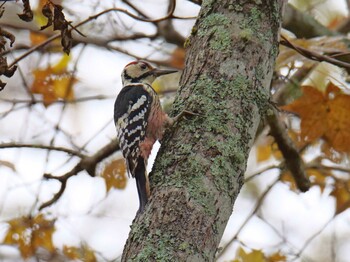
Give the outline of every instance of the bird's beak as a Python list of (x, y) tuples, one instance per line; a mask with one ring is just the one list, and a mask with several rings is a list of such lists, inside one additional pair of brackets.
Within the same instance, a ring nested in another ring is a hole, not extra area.
[(157, 77), (164, 75), (179, 72), (176, 70), (162, 69), (158, 69), (156, 68), (152, 70), (152, 74)]

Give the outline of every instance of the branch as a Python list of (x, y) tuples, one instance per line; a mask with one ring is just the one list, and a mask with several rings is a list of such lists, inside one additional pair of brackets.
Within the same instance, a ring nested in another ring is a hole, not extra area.
[(305, 57), (312, 60), (322, 62), (327, 62), (337, 66), (342, 67), (348, 69), (350, 69), (350, 63), (343, 62), (339, 60), (333, 58), (329, 56), (323, 55), (321, 54), (296, 45), (292, 43), (286, 38), (282, 35), (281, 36), (282, 40), (280, 40), (280, 44), (281, 44), (292, 49), (293, 49)]
[(282, 27), (292, 32), (299, 38), (311, 38), (319, 36), (325, 36), (323, 35), (331, 36), (338, 35), (340, 34), (329, 29), (321, 24), (315, 19), (311, 16), (305, 13), (300, 11), (294, 7), (292, 5), (288, 4), (284, 13), (283, 22)]
[(298, 151), (293, 142), (288, 135), (285, 128), (283, 124), (280, 120), (275, 109), (273, 109), (273, 113), (266, 117), (269, 125), (270, 125), (270, 133), (274, 138), (285, 160), (285, 165), (290, 171), (299, 189), (303, 192), (309, 191), (310, 186), (310, 182), (306, 174), (303, 160), (300, 156)]
[(67, 154), (76, 156), (80, 158), (84, 158), (85, 156), (85, 155), (80, 153), (80, 152), (66, 148), (62, 147), (49, 146), (45, 145), (26, 144), (14, 143), (2, 143), (4, 144), (0, 144), (0, 149), (13, 148), (25, 148), (44, 149), (58, 151), (67, 153)]
[[(163, 21), (170, 18), (180, 18), (178, 17), (172, 16), (176, 6), (176, 0), (171, 0), (172, 5), (167, 15), (163, 17), (155, 19), (149, 19), (138, 16), (124, 9), (118, 8), (113, 8), (105, 10), (95, 15), (91, 16), (84, 20), (73, 26), (67, 31), (71, 32), (77, 28), (91, 21), (96, 19), (105, 14), (112, 12), (120, 12), (125, 14), (139, 21), (153, 23)], [(43, 47), (61, 36), (61, 32), (52, 36), (48, 39), (42, 43), (29, 49), (29, 50), (14, 60), (9, 66), (10, 68), (21, 60), (23, 59), (35, 51)]]
[(216, 256), (216, 260), (224, 254), (227, 250), (230, 245), (236, 240), (238, 236), (245, 226), (250, 220), (253, 216), (258, 211), (266, 197), (273, 187), (277, 184), (280, 179), (280, 177), (278, 177), (273, 183), (269, 185), (259, 198), (255, 205), (254, 209), (253, 209), (244, 221), (240, 226), (236, 233), (234, 235), (226, 244), (221, 250), (219, 254)]
[(77, 175), (80, 172), (84, 170), (91, 176), (94, 177), (95, 175), (95, 171), (97, 164), (103, 160), (111, 155), (119, 149), (118, 141), (115, 139), (103, 147), (92, 156), (86, 156), (82, 157), (81, 161), (71, 170), (65, 174), (61, 176), (57, 177), (50, 174), (45, 174), (43, 178), (49, 179), (53, 179), (58, 180), (61, 184), (60, 190), (56, 193), (52, 199), (42, 204), (39, 208), (39, 211), (51, 205), (57, 201), (63, 194), (66, 187), (67, 181), (70, 177)]

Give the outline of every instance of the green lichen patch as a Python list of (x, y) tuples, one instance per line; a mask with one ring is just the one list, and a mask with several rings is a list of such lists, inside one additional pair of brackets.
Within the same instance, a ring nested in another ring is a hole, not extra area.
[(230, 20), (223, 14), (213, 13), (204, 18), (201, 24), (200, 31), (199, 29), (198, 35), (202, 37), (207, 36), (210, 38), (209, 43), (210, 47), (215, 50), (223, 52), (229, 52), (232, 45), (230, 30), (228, 30), (230, 24)]

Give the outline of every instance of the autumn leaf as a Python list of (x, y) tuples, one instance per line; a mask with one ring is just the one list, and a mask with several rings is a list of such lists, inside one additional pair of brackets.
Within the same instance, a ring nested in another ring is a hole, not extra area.
[(335, 197), (336, 201), (336, 214), (338, 214), (350, 208), (350, 181), (349, 181), (342, 183), (344, 181), (338, 181), (335, 185), (335, 186), (332, 192), (331, 191), (331, 195)]
[(31, 40), (32, 45), (38, 45), (47, 40), (48, 37), (46, 35), (34, 32), (30, 32), (29, 36), (30, 38), (30, 42)]
[(283, 255), (278, 252), (275, 253), (267, 257), (267, 262), (283, 262), (287, 261), (287, 258)]
[[(324, 54), (325, 53), (337, 53), (348, 52), (348, 48), (346, 44), (341, 40), (340, 36), (329, 36), (320, 38), (304, 39), (294, 39), (285, 35), (284, 35), (288, 40), (290, 42), (294, 45), (302, 47), (315, 52)], [(280, 45), (280, 51), (278, 56), (276, 60), (276, 68), (279, 69), (283, 67), (290, 67), (290, 65), (295, 63), (295, 61), (299, 61), (303, 62), (304, 66), (310, 67), (316, 62), (305, 57), (296, 51), (286, 46)]]
[(97, 260), (95, 256), (93, 251), (86, 246), (83, 246), (79, 248), (75, 247), (64, 246), (63, 249), (63, 253), (68, 259), (73, 260), (78, 260), (86, 262), (96, 262)]
[(48, 106), (54, 102), (60, 99), (69, 101), (74, 99), (73, 84), (77, 81), (67, 70), (67, 65), (70, 60), (70, 56), (64, 55), (58, 63), (52, 67), (50, 66), (45, 69), (38, 69), (33, 71), (34, 79), (33, 83), (30, 89), (32, 93), (37, 94), (41, 94), (43, 97), (43, 102), (45, 106)]
[(279, 149), (277, 144), (273, 138), (274, 137), (268, 136), (267, 137), (259, 142), (258, 143), (256, 149), (256, 154), (257, 162), (262, 162), (267, 160), (272, 156), (276, 158), (277, 159), (282, 159), (282, 155), (280, 150)]
[(172, 53), (170, 58), (168, 61), (169, 66), (174, 68), (182, 70), (184, 68), (185, 64), (185, 56), (186, 52), (184, 48), (180, 47), (177, 47)]
[(260, 250), (253, 250), (250, 252), (245, 252), (243, 248), (239, 248), (236, 257), (232, 262), (263, 262), (267, 261), (265, 260), (263, 252)]
[[(326, 183), (326, 179), (329, 174), (317, 169), (307, 169), (306, 171), (306, 175), (307, 175), (313, 187), (314, 186), (319, 186), (322, 192), (324, 190)], [(291, 174), (289, 170), (284, 170), (281, 175), (280, 180), (281, 181), (289, 185), (290, 189), (293, 191), (297, 191), (298, 187), (296, 185), (295, 180)]]
[(315, 169), (308, 169), (307, 172), (307, 174), (310, 179), (310, 181), (312, 185), (317, 185), (320, 187), (321, 191), (323, 191), (326, 185), (326, 178), (330, 175), (321, 170)]
[(117, 159), (108, 164), (107, 164), (102, 173), (102, 177), (104, 178), (106, 185), (107, 190), (108, 192), (111, 188), (124, 189), (125, 187), (127, 182), (126, 173), (126, 168), (124, 159)]
[(296, 185), (295, 180), (291, 174), (289, 170), (285, 170), (281, 173), (280, 180), (281, 181), (288, 185), (290, 189), (290, 190), (295, 191), (297, 190), (297, 186)]
[(342, 93), (338, 87), (331, 83), (328, 83), (325, 94), (310, 86), (305, 86), (302, 88), (303, 94), (299, 99), (286, 106), (282, 107), (282, 109), (298, 114), (301, 119), (301, 136), (304, 141), (309, 142), (313, 142), (318, 139), (323, 138), (327, 142), (336, 150), (342, 152), (350, 152), (350, 119), (348, 116), (350, 112), (350, 96)]
[(20, 251), (23, 258), (28, 258), (34, 255), (38, 248), (44, 248), (50, 252), (54, 252), (55, 248), (54, 248), (52, 240), (52, 236), (55, 230), (54, 224), (54, 220), (46, 220), (42, 214), (40, 214), (33, 218), (31, 217), (22, 217), (18, 218), (8, 221), (9, 227), (3, 243), (11, 245), (18, 245)]
[(23, 4), (23, 12), (22, 14), (18, 14), (18, 17), (22, 20), (28, 22), (32, 21), (33, 19), (33, 11), (31, 9), (30, 5), (30, 1), (28, 0), (22, 0)]

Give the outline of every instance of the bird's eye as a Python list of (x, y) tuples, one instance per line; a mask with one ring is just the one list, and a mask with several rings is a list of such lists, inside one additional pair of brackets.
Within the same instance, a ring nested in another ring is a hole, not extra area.
[(147, 65), (143, 63), (141, 64), (140, 65), (141, 69), (144, 70), (147, 68)]

